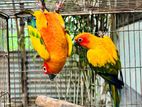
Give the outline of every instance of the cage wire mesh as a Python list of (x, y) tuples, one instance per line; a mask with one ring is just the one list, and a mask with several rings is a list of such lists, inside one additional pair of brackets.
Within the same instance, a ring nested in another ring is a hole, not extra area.
[[(141, 12), (142, 8), (142, 1), (140, 0), (107, 0), (46, 0), (46, 5), (49, 10), (54, 10), (55, 6), (55, 3), (59, 1), (64, 1), (64, 8), (61, 12), (65, 14), (71, 14), (86, 13), (88, 14), (89, 12), (100, 13), (113, 13), (130, 12)], [(38, 1), (34, 0), (1, 0), (0, 3), (0, 10), (12, 17), (13, 17), (13, 15), (21, 10), (20, 4), (24, 4), (24, 9), (30, 9), (35, 10), (39, 8), (37, 7), (36, 2)]]
[[(54, 81), (50, 81), (47, 75), (44, 75), (42, 71), (42, 60), (38, 57), (34, 57), (36, 53), (33, 49), (29, 39), (29, 37), (26, 26), (24, 29), (25, 33), (24, 40), (24, 46), (26, 59), (25, 63), (26, 69), (26, 75), (22, 76), (23, 69), (22, 71), (23, 62), (22, 55), (18, 42), (22, 39), (17, 37), (15, 19), (11, 18), (9, 21), (9, 36), (10, 58), (10, 74), (11, 74), (10, 78), (11, 82), (10, 81), (11, 91), (11, 104), (16, 107), (24, 104), (23, 102), (27, 101), (28, 106), (33, 106), (35, 99), (38, 95), (45, 95), (51, 97), (68, 101), (78, 104), (83, 105), (86, 107), (103, 106), (111, 107), (112, 105), (110, 97), (112, 97), (107, 93), (107, 89), (103, 88), (104, 86), (104, 81), (99, 77), (94, 74), (88, 66), (84, 54), (87, 50), (83, 49), (83, 52), (80, 52), (80, 48), (76, 47), (73, 48), (73, 52), (71, 58), (68, 59), (65, 66), (60, 74), (58, 74)], [(119, 50), (122, 64), (122, 69), (125, 83), (125, 87), (122, 91), (122, 96), (121, 107), (140, 107), (142, 106), (141, 102), (142, 98), (141, 85), (142, 78), (141, 69), (141, 36), (142, 30), (141, 21), (141, 17), (140, 13), (123, 13), (121, 14), (107, 14), (75, 15), (71, 15), (63, 16), (66, 24), (66, 29), (68, 29), (70, 35), (74, 38), (74, 36), (81, 32), (92, 32), (93, 34), (100, 35), (97, 31), (103, 31), (104, 34), (107, 33), (110, 35), (116, 44)], [(26, 86), (22, 83), (24, 76), (26, 76)], [(27, 91), (22, 91), (24, 87)], [(24, 95), (27, 95), (25, 99)]]
[(9, 106), (9, 93), (10, 95), (9, 90), (9, 72), (8, 67), (9, 69), (8, 64), (9, 66), (8, 59), (8, 49), (7, 45), (8, 47), (7, 42), (7, 23), (8, 25), (7, 21), (6, 16), (4, 16), (1, 12), (0, 14), (0, 107), (7, 107), (8, 104)]
[[(20, 3), (24, 3), (25, 9), (36, 9), (35, 0), (27, 1), (28, 0), (22, 1), (15, 0), (9, 1), (4, 0), (0, 2), (0, 9), (6, 12), (12, 17), (8, 20), (9, 28), (8, 27), (9, 35), (9, 49), (10, 83), (8, 83), (8, 79), (7, 75), (8, 71), (8, 66), (6, 42), (6, 21), (2, 18), (0, 18), (0, 44), (1, 49), (0, 56), (1, 61), (0, 70), (0, 102), (4, 107), (8, 106), (9, 97), (8, 88), (8, 84), (10, 84), (10, 101), (12, 107), (22, 107), (35, 106), (35, 100), (38, 95), (44, 95), (55, 98), (64, 100), (88, 107), (111, 107), (112, 105), (111, 97), (108, 93), (107, 87), (105, 87), (104, 81), (100, 77), (96, 76), (94, 72), (92, 72), (87, 63), (87, 59), (85, 57), (86, 50), (74, 46), (72, 56), (67, 60), (66, 64), (61, 72), (57, 76), (54, 81), (50, 81), (47, 75), (44, 75), (42, 71), (42, 64), (43, 60), (39, 57), (35, 57), (36, 52), (33, 49), (29, 37), (27, 29), (27, 16), (22, 16), (16, 20), (13, 16), (15, 13), (21, 11)], [(142, 65), (142, 41), (142, 25), (141, 0), (128, 0), (124, 1), (120, 0), (95, 0), (66, 0), (65, 5), (65, 10), (62, 10), (63, 15), (65, 22), (67, 30), (73, 39), (75, 35), (81, 32), (90, 32), (98, 36), (102, 36), (104, 34), (108, 34), (116, 44), (119, 50), (122, 67), (122, 69), (125, 85), (122, 91), (121, 107), (142, 107)], [(56, 1), (47, 1), (47, 5), (52, 11)], [(20, 34), (17, 32), (17, 28), (25, 32)], [(8, 3), (9, 7), (5, 8)]]

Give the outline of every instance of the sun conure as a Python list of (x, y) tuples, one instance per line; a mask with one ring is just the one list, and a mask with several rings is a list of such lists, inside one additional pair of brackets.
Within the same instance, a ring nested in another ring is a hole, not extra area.
[(68, 56), (70, 56), (72, 49), (72, 41), (70, 36), (66, 33), (65, 28), (64, 21), (61, 15), (55, 12), (49, 12), (46, 10), (43, 11), (39, 10), (32, 13), (36, 20), (36, 27), (35, 27), (31, 25), (28, 26), (30, 38), (31, 38), (31, 41), (34, 48), (38, 53), (40, 56), (40, 57), (44, 59), (44, 65), (43, 63), (44, 72), (45, 74), (49, 74), (49, 78), (52, 79), (54, 78), (56, 74), (60, 72), (64, 65)]
[[(119, 107), (120, 103), (120, 91), (124, 85), (123, 80), (121, 69), (121, 65), (117, 49), (113, 42), (112, 42), (111, 38), (107, 36), (99, 37), (96, 36), (89, 33), (83, 32), (85, 33), (78, 34), (75, 38), (75, 42), (80, 46), (84, 47), (88, 49), (87, 54), (87, 58), (90, 66), (94, 71), (97, 74), (103, 78), (109, 85), (110, 89), (110, 93), (112, 97), (114, 103), (114, 107)], [(120, 72), (120, 78), (119, 80), (118, 75)]]

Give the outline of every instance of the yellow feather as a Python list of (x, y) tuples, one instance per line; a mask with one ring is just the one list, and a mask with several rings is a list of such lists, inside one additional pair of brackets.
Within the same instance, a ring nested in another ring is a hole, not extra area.
[(65, 28), (64, 20), (63, 19), (61, 15), (57, 13), (55, 13), (62, 27)]
[(50, 59), (49, 58), (49, 54), (44, 44), (41, 43), (41, 36), (37, 30), (38, 29), (33, 28), (32, 26), (28, 26), (29, 33), (32, 44), (32, 45), (36, 51), (37, 51), (41, 58), (45, 59), (46, 60)]
[(115, 45), (112, 41), (110, 37), (106, 36), (104, 36), (103, 40), (104, 40), (107, 50), (109, 51), (112, 57), (116, 60), (118, 60), (118, 57), (116, 49), (117, 51), (117, 49)]
[(72, 50), (72, 40), (70, 36), (68, 36), (70, 35), (66, 33), (66, 36), (68, 44), (68, 58), (71, 54)]
[[(49, 12), (45, 10), (43, 13), (41, 10), (38, 10), (34, 12), (33, 16), (37, 17), (36, 18), (36, 26), (39, 31), (42, 29), (40, 28), (46, 28), (48, 25), (47, 19), (46, 18), (45, 13), (47, 13)], [(42, 19), (42, 20), (41, 21), (41, 19)]]
[[(95, 41), (93, 45), (93, 42), (90, 42), (91, 44), (90, 43), (90, 48), (87, 53), (87, 57), (90, 63), (95, 66), (99, 66), (99, 67), (103, 66), (108, 63), (115, 64), (117, 59), (118, 59), (117, 52), (116, 53), (116, 48), (112, 41), (108, 36), (104, 36), (103, 38), (97, 38), (99, 37), (95, 38), (97, 37), (94, 38), (95, 37), (91, 36), (94, 37), (91, 39), (90, 37), (90, 41), (93, 40), (93, 38), (96, 40)], [(92, 49), (91, 47), (92, 45)]]

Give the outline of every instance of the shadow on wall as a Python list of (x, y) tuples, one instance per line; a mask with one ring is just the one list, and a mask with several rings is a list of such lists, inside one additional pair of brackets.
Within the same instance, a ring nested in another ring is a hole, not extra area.
[(121, 96), (122, 94), (121, 99), (121, 107), (142, 107), (142, 95), (141, 95), (138, 93), (133, 89), (127, 85), (125, 84), (124, 89), (123, 87), (122, 92)]

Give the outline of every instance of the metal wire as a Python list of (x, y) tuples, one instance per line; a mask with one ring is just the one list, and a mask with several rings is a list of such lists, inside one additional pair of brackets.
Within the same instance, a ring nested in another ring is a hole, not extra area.
[[(133, 12), (142, 12), (142, 1), (140, 0), (125, 0), (127, 1), (119, 0), (65, 0), (64, 3), (64, 9), (62, 9), (62, 13), (66, 14), (70, 14), (87, 13), (98, 13), (96, 14), (105, 13), (116, 13)], [(16, 13), (20, 11), (20, 3), (24, 3), (24, 8), (26, 9), (30, 9), (34, 10), (37, 9), (36, 2), (36, 0), (17, 0), (1, 0), (0, 3), (0, 11), (4, 11), (3, 12), (8, 14), (9, 16), (13, 17), (15, 13), (16, 11)], [(56, 0), (47, 0), (46, 3), (46, 7), (50, 10), (54, 10), (55, 6), (55, 3), (58, 1)], [(15, 5), (15, 8), (12, 6)]]
[[(43, 61), (38, 57), (33, 57), (36, 53), (32, 48), (27, 30), (27, 28), (24, 29), (25, 32), (24, 39), (26, 54), (25, 53), (26, 60), (25, 64), (26, 66), (26, 70), (27, 86), (22, 86), (23, 84), (21, 83), (22, 79), (21, 72), (22, 72), (21, 59), (21, 51), (19, 50), (19, 46), (18, 42), (19, 40), (16, 32), (16, 25), (14, 19), (10, 19), (9, 22), (9, 50), (10, 54), (9, 58), (10, 58), (10, 83), (11, 90), (10, 97), (12, 106), (16, 107), (21, 105), (22, 107), (23, 103), (22, 87), (27, 87), (27, 92), (28, 106), (33, 106), (35, 100), (38, 95), (45, 95), (51, 97), (68, 101), (85, 106), (85, 107), (112, 106), (112, 102), (109, 94), (102, 92), (104, 83), (101, 78), (92, 73), (91, 69), (87, 65), (85, 57), (86, 49), (81, 53), (79, 49), (75, 47), (74, 48), (72, 57), (67, 60), (66, 64), (60, 74), (58, 74), (54, 81), (50, 81), (47, 75), (44, 75), (41, 68)], [(142, 17), (136, 13), (107, 14), (98, 14), (94, 14), (70, 15), (64, 16), (65, 23), (70, 35), (74, 38), (74, 36), (81, 32), (90, 32), (94, 34), (97, 34), (99, 30), (103, 30), (104, 32), (108, 32), (108, 34), (113, 34), (114, 42), (118, 44), (118, 48), (120, 55), (122, 65), (122, 69), (125, 83), (125, 87), (122, 91), (122, 97), (121, 106), (128, 107), (136, 107), (134, 106), (141, 107), (142, 105), (141, 101), (142, 99), (142, 83), (139, 81), (142, 81), (142, 73), (141, 69), (142, 67), (141, 62), (142, 58), (141, 56), (142, 52), (141, 51), (142, 45), (141, 41), (142, 37), (141, 36), (142, 30), (141, 21)], [(8, 92), (7, 88), (7, 84), (3, 80), (4, 77), (7, 81), (8, 80), (6, 76), (7, 74), (7, 62), (5, 61), (8, 57), (2, 57), (2, 64), (0, 71), (2, 75), (0, 75), (0, 81), (3, 85), (0, 85), (0, 92), (2, 89), (2, 93), (0, 95), (0, 103), (2, 102), (4, 105), (4, 107), (7, 107), (7, 103), (9, 98), (7, 92)], [(1, 38), (0, 41), (2, 47), (6, 46), (3, 41), (5, 33), (4, 26), (0, 23)], [(109, 24), (114, 25), (115, 21), (116, 25), (114, 29), (110, 28)], [(111, 15), (115, 15), (117, 19), (111, 19)], [(3, 19), (0, 18), (0, 22), (7, 23)], [(2, 53), (0, 50), (0, 54)]]
[(0, 17), (0, 106), (3, 107), (8, 107), (9, 105), (9, 82), (8, 84), (9, 79), (9, 75), (8, 68), (9, 70), (8, 64), (9, 66), (8, 62), (8, 58), (7, 43), (7, 19), (5, 19), (6, 17), (2, 15), (2, 17)]
[[(136, 17), (137, 18), (135, 14), (137, 13), (133, 13), (133, 17), (127, 19), (128, 21), (132, 19), (133, 19), (133, 23), (129, 25), (123, 26), (120, 28), (125, 30), (119, 32), (120, 44), (120, 55), (122, 62), (122, 68), (125, 79), (126, 84), (129, 84), (130, 88), (130, 89), (125, 90), (125, 95), (128, 96), (130, 95), (130, 97), (127, 97), (125, 98), (126, 104), (125, 106), (134, 106), (134, 104), (136, 104), (135, 106), (141, 106), (141, 94), (140, 90), (141, 84), (139, 81), (141, 81), (140, 73), (141, 71), (141, 61), (138, 63), (140, 57), (140, 61), (141, 60), (140, 56), (141, 56), (141, 40), (140, 35), (141, 31), (141, 27), (140, 25), (141, 21), (135, 22)], [(129, 105), (127, 104), (132, 103)], [(129, 31), (126, 31), (127, 30)], [(128, 92), (130, 93), (127, 93)], [(132, 96), (134, 97), (131, 97)]]

